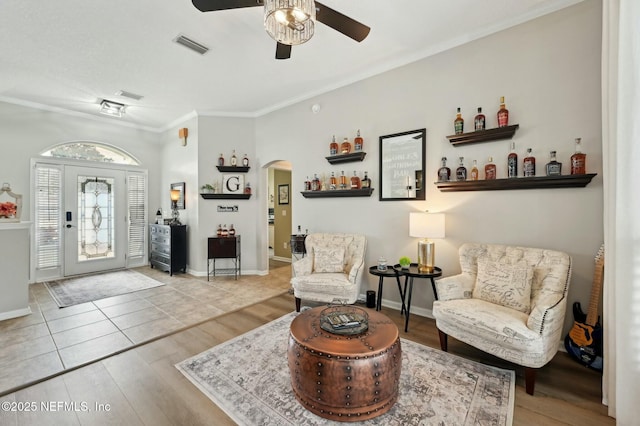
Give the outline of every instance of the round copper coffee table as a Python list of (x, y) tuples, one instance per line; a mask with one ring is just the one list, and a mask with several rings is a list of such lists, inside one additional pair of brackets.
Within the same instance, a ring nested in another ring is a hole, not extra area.
[(401, 346), (397, 326), (386, 316), (376, 311), (366, 310), (368, 317), (368, 330), (356, 335), (343, 335), (327, 332), (320, 327), (320, 314), (327, 307), (318, 307), (303, 312), (294, 319), (291, 325), (288, 349), (288, 362), (291, 375), (292, 387), (297, 400), (308, 410), (321, 417), (336, 421), (360, 421), (376, 417), (389, 411), (397, 400), (401, 367)]

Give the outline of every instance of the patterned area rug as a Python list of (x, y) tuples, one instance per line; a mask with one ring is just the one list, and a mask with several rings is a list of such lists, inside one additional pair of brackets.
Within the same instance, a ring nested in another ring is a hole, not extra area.
[[(291, 313), (254, 330), (210, 349), (176, 365), (184, 375), (240, 425), (334, 425), (343, 424), (321, 418), (308, 411), (299, 404), (292, 392), (287, 361), (287, 351), (289, 327), (296, 313)], [(399, 400), (389, 412), (366, 422), (368, 425), (512, 425), (515, 378), (514, 372), (487, 366), (406, 340), (402, 339), (402, 367)]]
[(129, 270), (123, 270), (114, 272), (46, 282), (45, 285), (56, 302), (61, 307), (65, 307), (141, 290), (161, 286), (165, 284), (137, 272)]

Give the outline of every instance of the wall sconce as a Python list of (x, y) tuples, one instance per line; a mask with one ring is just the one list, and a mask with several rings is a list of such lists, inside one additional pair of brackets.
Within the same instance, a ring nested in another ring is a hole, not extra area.
[(180, 128), (178, 133), (183, 147), (187, 145), (188, 129), (189, 128)]
[(418, 243), (418, 266), (420, 272), (433, 273), (435, 266), (435, 245), (433, 241), (429, 241), (427, 238), (445, 238), (445, 217), (444, 213), (410, 212), (410, 236), (415, 237), (422, 238)]
[(177, 204), (180, 197), (180, 193), (181, 191), (176, 189), (172, 189), (170, 192), (172, 211), (172, 219), (170, 223), (170, 225), (181, 225), (181, 223), (179, 219), (179, 215), (178, 206)]

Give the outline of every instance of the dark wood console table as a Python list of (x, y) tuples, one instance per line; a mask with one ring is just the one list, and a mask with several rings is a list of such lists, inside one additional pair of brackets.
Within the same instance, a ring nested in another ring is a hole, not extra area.
[[(212, 273), (215, 278), (217, 271), (228, 274), (233, 274), (235, 279), (241, 274), (241, 241), (240, 234), (232, 237), (208, 237), (207, 280), (208, 280)], [(224, 268), (216, 269), (216, 260), (220, 259), (228, 259), (232, 262), (233, 266)]]

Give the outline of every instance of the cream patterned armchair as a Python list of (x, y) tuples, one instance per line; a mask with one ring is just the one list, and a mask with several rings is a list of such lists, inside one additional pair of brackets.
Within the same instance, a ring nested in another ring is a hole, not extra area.
[(305, 244), (307, 256), (291, 264), (293, 268), (291, 283), (293, 287), (296, 304), (296, 311), (300, 311), (301, 299), (329, 303), (337, 299), (344, 303), (352, 304), (357, 300), (365, 267), (366, 238), (362, 235), (352, 234), (313, 233), (308, 235), (305, 240)]
[(525, 367), (525, 385), (527, 393), (533, 395), (535, 384), (536, 369), (548, 363), (556, 353), (561, 342), (571, 270), (571, 257), (563, 252), (542, 249), (499, 245), (465, 243), (458, 249), (462, 273), (436, 281), (438, 300), (433, 303), (433, 314), (436, 320), (442, 350), (447, 352), (447, 335), (498, 357)]

